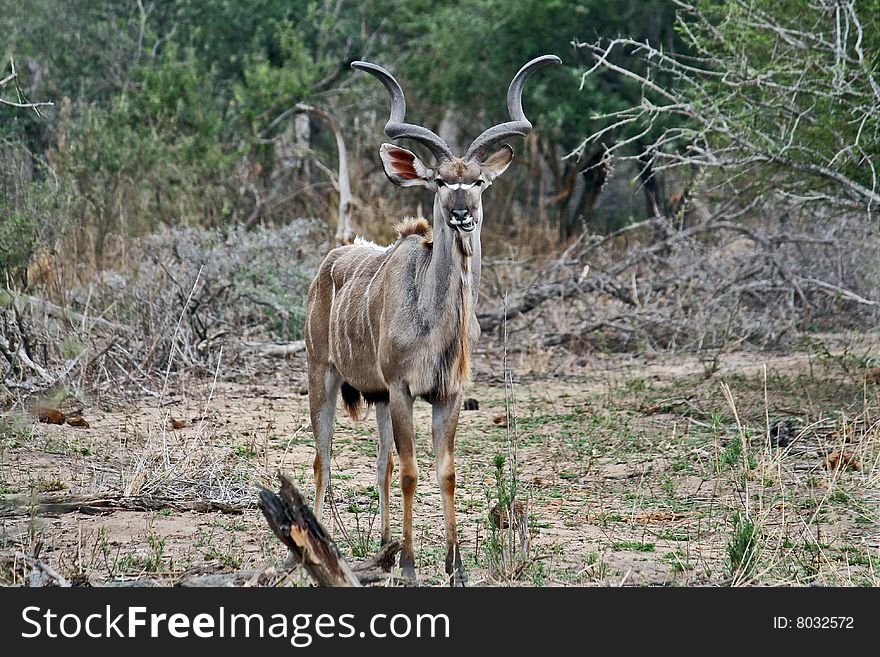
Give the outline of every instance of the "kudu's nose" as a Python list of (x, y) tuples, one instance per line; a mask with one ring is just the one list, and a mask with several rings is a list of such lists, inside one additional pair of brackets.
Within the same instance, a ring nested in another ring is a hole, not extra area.
[(450, 211), (451, 217), (449, 224), (453, 226), (458, 230), (465, 232), (471, 232), (475, 227), (475, 222), (473, 217), (468, 209), (454, 209)]

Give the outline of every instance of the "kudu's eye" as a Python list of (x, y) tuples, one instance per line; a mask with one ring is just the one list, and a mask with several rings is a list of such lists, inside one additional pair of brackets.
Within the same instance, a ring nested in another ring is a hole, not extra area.
[(475, 181), (475, 185), (478, 187), (482, 186), (485, 182), (484, 180), (480, 179), (479, 179)]
[(443, 187), (447, 184), (440, 178), (437, 178), (435, 181), (438, 187)]

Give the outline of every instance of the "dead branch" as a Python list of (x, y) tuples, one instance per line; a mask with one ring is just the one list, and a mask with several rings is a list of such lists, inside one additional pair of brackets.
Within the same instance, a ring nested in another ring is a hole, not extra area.
[(259, 506), (276, 536), (287, 546), (317, 584), (321, 586), (361, 586), (360, 582), (332, 539), (310, 509), (290, 476), (284, 473), (278, 473), (281, 484), (278, 496), (266, 489), (260, 489), (260, 497)]
[(261, 569), (251, 569), (225, 573), (189, 573), (173, 577), (148, 576), (125, 580), (105, 580), (97, 578), (90, 578), (88, 584), (94, 587), (129, 588), (174, 587), (190, 588), (274, 586), (279, 580), (283, 581), (291, 571), (282, 565), (270, 565)]
[(306, 350), (305, 340), (299, 340), (288, 343), (277, 343), (267, 342), (263, 343), (251, 342), (244, 342), (243, 345), (246, 351), (260, 354), (266, 356), (282, 358), (300, 353)]
[[(71, 586), (70, 582), (49, 565), (34, 557), (29, 556), (22, 552), (16, 551), (10, 565), (15, 566), (15, 562), (26, 564), (31, 570), (27, 572), (28, 580), (28, 586), (33, 587), (44, 587), (48, 586), (69, 587)], [(10, 560), (7, 556), (5, 559)]]
[(17, 515), (35, 512), (39, 514), (58, 514), (76, 512), (93, 515), (108, 513), (115, 511), (157, 511), (165, 509), (203, 513), (220, 512), (230, 514), (242, 514), (244, 507), (213, 500), (180, 500), (153, 496), (93, 495), (68, 496), (53, 494), (30, 495), (26, 494), (14, 494), (0, 496), (0, 515)]
[[(877, 228), (857, 221), (817, 224), (814, 217), (771, 201), (727, 201), (712, 214), (698, 195), (683, 210), (688, 219), (657, 217), (628, 226), (606, 236), (581, 235), (561, 256), (534, 272), (534, 281), (525, 281), (508, 296), (508, 301), (477, 316), (484, 332), (528, 314), (529, 319), (517, 322), (513, 330), (530, 329), (534, 344), (563, 345), (579, 351), (584, 344), (603, 349), (704, 349), (726, 344), (776, 345), (786, 335), (793, 338), (806, 327), (832, 321), (838, 326), (842, 317), (854, 325), (874, 323), (880, 303), (877, 291), (863, 283), (876, 277)], [(546, 309), (548, 301), (557, 301), (551, 312), (534, 313), (535, 308)], [(777, 230), (768, 215), (782, 215)], [(509, 265), (489, 262), (487, 271)]]
[(46, 300), (25, 294), (16, 293), (6, 290), (6, 292), (12, 296), (13, 302), (21, 306), (28, 306), (32, 312), (41, 313), (58, 320), (78, 324), (82, 326), (96, 326), (115, 331), (131, 331), (131, 328), (97, 317), (87, 316), (67, 308), (63, 308)]
[(401, 549), (401, 544), (397, 541), (393, 541), (382, 546), (378, 552), (367, 560), (352, 563), (352, 568), (355, 574), (362, 585), (378, 582), (387, 581), (390, 573), (397, 560), (397, 556)]
[(281, 483), (278, 495), (260, 488), (260, 507), (274, 533), (291, 550), (291, 556), (304, 567), (315, 583), (321, 586), (357, 586), (386, 579), (400, 549), (400, 545), (396, 541), (386, 545), (371, 559), (353, 567), (346, 561), (333, 540), (315, 516), (298, 490), (290, 475), (279, 471), (278, 477)]
[(519, 315), (527, 313), (549, 300), (563, 300), (578, 292), (594, 291), (595, 287), (594, 283), (581, 287), (575, 278), (564, 281), (542, 284), (517, 293), (509, 298), (507, 304), (502, 304), (490, 311), (476, 315), (482, 331), (488, 331), (501, 326), (506, 320)]

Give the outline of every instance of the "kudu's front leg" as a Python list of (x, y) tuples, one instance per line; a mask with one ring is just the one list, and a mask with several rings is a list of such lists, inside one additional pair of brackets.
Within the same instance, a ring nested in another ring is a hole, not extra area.
[(388, 404), (382, 403), (377, 403), (375, 409), (379, 435), (379, 442), (377, 460), (377, 486), (379, 493), (381, 532), (381, 545), (391, 542), (390, 513), (390, 485), (394, 467), (394, 463), (392, 451), (394, 446), (392, 422)]
[(400, 560), (400, 564), (403, 576), (415, 582), (416, 578), (412, 528), (414, 496), (418, 481), (418, 469), (414, 451), (413, 400), (407, 386), (402, 384), (391, 387), (389, 391), (389, 408), (393, 429), (393, 436), (400, 462), (400, 478), (403, 501), (403, 545)]
[(309, 397), (310, 415), (316, 446), (316, 453), (313, 466), (316, 491), (314, 503), (315, 514), (320, 520), (330, 476), (330, 466), (332, 435), (335, 418), (337, 397), (342, 379), (335, 366), (329, 363), (315, 363), (309, 368)]
[(462, 564), (457, 535), (454, 498), (456, 478), (455, 474), (454, 451), (455, 436), (460, 412), (460, 393), (446, 400), (434, 402), (432, 412), (432, 432), (436, 474), (441, 494), (447, 550), (445, 568), (451, 586), (464, 586), (466, 580)]

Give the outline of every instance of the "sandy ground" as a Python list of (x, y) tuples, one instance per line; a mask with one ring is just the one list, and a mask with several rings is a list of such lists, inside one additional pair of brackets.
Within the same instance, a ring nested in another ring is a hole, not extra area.
[[(475, 383), (466, 395), (477, 400), (480, 409), (462, 411), (457, 440), (457, 508), (462, 551), (471, 584), (604, 585), (679, 585), (717, 583), (779, 583), (876, 584), (880, 553), (878, 474), (880, 389), (864, 379), (879, 351), (868, 344), (850, 362), (819, 359), (815, 354), (728, 353), (713, 376), (706, 377), (706, 356), (626, 357), (520, 352), (508, 357), (515, 385), (506, 388), (499, 351), (485, 348), (475, 355)], [(5, 496), (36, 492), (60, 496), (126, 494), (181, 500), (211, 499), (230, 505), (237, 513), (165, 510), (38, 514), (6, 507), (1, 514), (0, 553), (8, 557), (3, 579), (11, 584), (21, 580), (14, 552), (34, 553), (67, 577), (94, 584), (149, 576), (171, 582), (185, 573), (208, 573), (260, 568), (287, 556), (255, 505), (257, 485), (275, 487), (274, 474), (280, 467), (293, 473), (308, 496), (312, 494), (311, 464), (314, 454), (308, 417), (304, 359), (293, 358), (249, 371), (175, 383), (162, 399), (146, 396), (131, 405), (86, 399), (88, 429), (42, 424), (30, 417), (8, 412), (0, 456), (0, 487)], [(375, 425), (372, 414), (360, 424), (338, 414), (332, 462), (333, 513), (327, 522), (346, 555), (364, 556), (379, 546), (375, 474)], [(430, 443), (430, 406), (418, 401), (415, 413), (420, 478), (415, 513), (417, 568), (422, 584), (443, 584), (442, 515)], [(528, 543), (499, 567), (499, 544), (507, 544), (508, 531), (496, 532), (487, 517), (498, 498), (494, 457), (507, 456), (502, 478), (510, 485), (512, 448), (516, 447), (517, 497), (527, 505)], [(730, 548), (739, 532), (736, 517), (748, 517), (755, 527), (753, 566), (736, 568)], [(793, 421), (791, 443), (777, 448), (767, 441), (766, 426), (777, 419)], [(396, 481), (392, 489), (392, 529), (400, 535), (400, 495)], [(825, 458), (837, 448), (854, 462), (829, 468)]]

